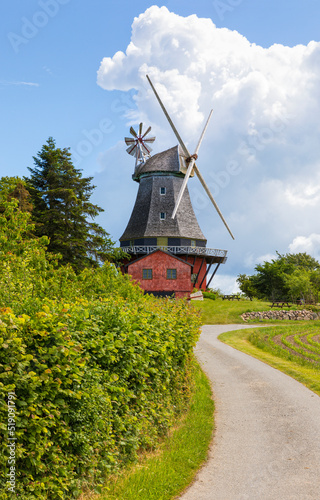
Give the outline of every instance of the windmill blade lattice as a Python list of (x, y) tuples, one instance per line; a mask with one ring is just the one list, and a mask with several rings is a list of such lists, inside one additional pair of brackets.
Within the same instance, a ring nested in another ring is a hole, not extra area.
[(142, 135), (143, 123), (139, 123), (139, 129), (138, 134), (131, 126), (130, 132), (133, 137), (126, 137), (125, 141), (128, 147), (126, 151), (131, 155), (136, 157), (136, 165), (141, 162), (145, 162), (147, 158), (149, 158), (151, 154), (152, 148), (149, 146), (155, 141), (155, 137), (147, 137), (151, 130), (150, 126)]

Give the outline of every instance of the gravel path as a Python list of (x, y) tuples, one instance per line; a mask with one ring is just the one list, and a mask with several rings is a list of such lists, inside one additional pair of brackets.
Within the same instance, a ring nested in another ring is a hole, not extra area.
[(217, 337), (220, 333), (241, 328), (241, 325), (203, 326), (201, 337), (196, 350), (197, 356), (212, 383), (216, 410), (215, 414), (216, 430), (208, 462), (200, 471), (195, 481), (179, 499), (184, 500), (320, 500), (320, 398), (295, 380), (261, 362), (218, 341)]

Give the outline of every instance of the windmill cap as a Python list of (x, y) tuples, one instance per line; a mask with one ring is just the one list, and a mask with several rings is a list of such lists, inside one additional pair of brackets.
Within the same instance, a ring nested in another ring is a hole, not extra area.
[(174, 146), (174, 147), (162, 152), (156, 154), (149, 159), (143, 164), (138, 166), (133, 177), (133, 179), (139, 182), (140, 177), (147, 174), (154, 173), (165, 173), (179, 175), (184, 175), (187, 169), (186, 160), (185, 156), (180, 146)]

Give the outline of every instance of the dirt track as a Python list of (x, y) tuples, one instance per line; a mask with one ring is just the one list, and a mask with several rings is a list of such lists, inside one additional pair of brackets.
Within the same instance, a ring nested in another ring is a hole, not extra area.
[(215, 416), (216, 430), (208, 462), (199, 473), (194, 483), (179, 499), (184, 500), (320, 500), (320, 398), (293, 379), (265, 364), (218, 341), (217, 336), (222, 332), (242, 328), (238, 325), (212, 326), (203, 326), (202, 334), (196, 350), (197, 356), (207, 374), (212, 381), (216, 410)]

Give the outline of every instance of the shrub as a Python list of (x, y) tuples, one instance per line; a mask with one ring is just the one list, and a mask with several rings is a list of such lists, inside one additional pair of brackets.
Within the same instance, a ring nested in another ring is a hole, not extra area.
[(165, 434), (177, 414), (184, 409), (188, 399), (189, 363), (198, 334), (199, 320), (185, 304), (139, 295), (139, 301), (129, 301), (123, 298), (90, 301), (82, 300), (73, 305), (47, 300), (41, 310), (31, 315), (15, 316), (10, 308), (2, 309), (0, 317), (0, 390), (3, 402), (0, 413), (2, 439), (0, 447), (1, 469), (1, 499), (11, 498), (5, 492), (8, 471), (8, 394), (14, 392), (16, 413), (15, 428), (16, 491), (20, 499), (42, 499), (77, 498), (84, 483), (99, 489), (104, 475), (135, 459), (139, 449), (153, 447), (159, 435)]
[(17, 210), (17, 203), (13, 201), (6, 204), (4, 212), (0, 216), (0, 500), (4, 500), (14, 497), (9, 488), (10, 471), (15, 478), (15, 495), (22, 500), (53, 500), (77, 498), (84, 486), (100, 490), (105, 475), (135, 459), (139, 450), (153, 447), (159, 436), (163, 435), (188, 403), (190, 368), (193, 348), (198, 338), (200, 322), (199, 318), (185, 301), (162, 300), (146, 295), (109, 263), (97, 269), (85, 269), (77, 275), (70, 266), (57, 266), (56, 257), (50, 258), (46, 251), (47, 238), (39, 239), (29, 237), (31, 215)]

